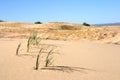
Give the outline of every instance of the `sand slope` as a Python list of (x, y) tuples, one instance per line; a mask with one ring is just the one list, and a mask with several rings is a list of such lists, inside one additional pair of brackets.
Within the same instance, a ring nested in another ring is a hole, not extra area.
[(25, 47), (26, 39), (0, 39), (0, 80), (120, 80), (120, 45), (108, 44), (98, 43), (86, 41), (58, 41), (52, 40), (42, 41), (42, 43), (51, 44), (53, 44), (59, 46), (59, 49), (60, 55), (56, 57), (56, 62), (55, 60), (54, 66), (61, 66), (63, 70), (64, 71), (58, 70), (51, 70), (47, 69), (43, 70), (39, 69), (38, 71), (34, 70), (36, 57), (34, 56), (25, 55), (21, 56), (16, 56), (15, 53), (17, 45), (18, 45), (21, 41), (23, 45), (21, 48), (21, 53), (19, 54), (22, 54), (22, 50), (24, 53), (26, 49)]
[[(38, 36), (42, 37), (40, 38), (45, 38), (55, 40), (80, 40), (84, 39), (89, 40), (107, 40), (107, 41), (112, 43), (118, 34), (120, 34), (120, 26), (114, 26), (100, 27), (90, 26), (86, 26), (79, 24), (70, 23), (64, 22), (51, 22), (43, 24), (32, 24), (28, 23), (12, 22), (0, 22), (0, 38), (28, 38), (30, 35), (30, 33), (34, 33), (33, 32), (38, 34)], [(113, 40), (110, 40), (111, 39)]]

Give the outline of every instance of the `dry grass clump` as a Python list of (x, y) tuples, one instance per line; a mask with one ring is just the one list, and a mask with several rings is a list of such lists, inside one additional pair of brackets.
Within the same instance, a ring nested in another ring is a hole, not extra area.
[[(28, 53), (30, 54), (27, 54), (27, 56), (32, 55), (30, 53), (30, 49), (33, 50), (34, 49), (38, 51), (37, 54), (37, 56), (35, 53), (34, 55), (36, 55), (36, 58), (35, 70), (38, 70), (40, 66), (41, 67), (44, 67), (42, 66), (47, 67), (48, 67), (53, 64), (53, 58), (56, 56), (53, 54), (56, 54), (55, 50), (56, 46), (47, 44), (41, 44), (40, 41), (43, 40), (39, 37), (38, 36), (36, 32), (33, 33), (32, 32), (29, 38), (28, 37), (27, 46), (27, 53)], [(16, 54), (17, 56), (20, 55), (19, 51), (21, 47), (21, 43), (19, 43), (16, 50)], [(21, 54), (21, 56), (24, 55), (26, 54)]]
[(32, 33), (28, 39), (27, 44), (27, 51), (28, 53), (30, 48), (33, 44), (33, 46), (38, 46), (41, 40), (40, 36), (39, 38), (37, 34), (38, 33), (33, 32), (35, 33)]
[[(54, 54), (56, 54), (55, 49), (53, 48), (51, 48), (48, 52), (47, 49), (45, 53), (44, 48), (41, 48), (37, 56), (36, 61), (35, 70), (38, 70), (40, 66), (42, 68), (43, 67), (48, 67), (52, 65), (54, 60), (53, 60), (55, 56)], [(42, 65), (40, 65), (40, 64), (41, 64)]]
[(45, 67), (47, 67), (53, 63), (53, 58), (52, 53), (53, 55), (53, 49), (51, 49), (47, 54), (45, 61)]

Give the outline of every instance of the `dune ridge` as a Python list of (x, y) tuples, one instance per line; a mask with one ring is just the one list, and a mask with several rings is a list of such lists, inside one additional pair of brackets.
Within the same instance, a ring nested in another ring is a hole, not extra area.
[(77, 24), (65, 22), (50, 22), (43, 24), (34, 24), (28, 23), (12, 22), (0, 22), (0, 38), (26, 38), (31, 34), (29, 33), (36, 32), (41, 38), (45, 38), (55, 40), (88, 40), (97, 41), (112, 42), (116, 42), (114, 41), (120, 42), (119, 40), (115, 40), (118, 39), (120, 32), (120, 26), (106, 26), (108, 27), (104, 26), (102, 27), (90, 26), (85, 26), (81, 24)]

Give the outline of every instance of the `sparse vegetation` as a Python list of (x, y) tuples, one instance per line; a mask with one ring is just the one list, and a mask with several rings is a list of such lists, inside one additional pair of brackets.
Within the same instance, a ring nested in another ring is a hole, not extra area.
[[(53, 55), (57, 52), (54, 52), (55, 47), (54, 49), (53, 46), (51, 50), (50, 46), (46, 48), (44, 48), (42, 47), (39, 51), (38, 55), (37, 56), (36, 63), (35, 70), (38, 70), (39, 66), (39, 63), (43, 63), (44, 65), (44, 67), (48, 67), (53, 64), (53, 59), (55, 56)], [(48, 49), (50, 48), (49, 52), (46, 51), (49, 51), (47, 49)], [(43, 51), (44, 49), (46, 52)], [(42, 68), (42, 65), (41, 66)]]
[[(14, 22), (15, 23), (9, 22), (4, 22), (6, 23), (1, 23), (0, 26), (0, 34), (1, 32), (0, 37), (3, 38), (3, 37), (10, 38), (27, 38), (31, 35), (28, 34), (31, 33), (33, 31), (38, 32), (36, 33), (40, 34), (40, 38), (50, 39), (55, 40), (78, 40), (82, 39), (95, 40), (101, 40), (101, 38), (100, 36), (99, 38), (99, 34), (102, 34), (102, 35), (100, 35), (105, 37), (102, 37), (102, 39), (107, 39), (109, 37), (113, 38), (115, 34), (116, 36), (115, 31), (117, 34), (115, 27), (113, 27), (110, 29), (105, 29), (101, 27), (84, 27), (84, 26), (80, 24), (75, 24), (61, 23), (57, 22), (59, 23), (52, 22), (54, 23), (47, 23), (44, 25), (40, 25), (41, 26), (45, 26), (43, 27), (39, 27), (39, 25), (22, 23), (18, 23)], [(105, 32), (105, 35), (103, 35), (104, 34)], [(85, 22), (84, 24), (86, 24)], [(29, 52), (29, 49), (28, 50)]]
[(16, 55), (20, 54), (19, 53), (19, 50), (21, 46), (21, 43), (19, 43), (17, 48), (16, 51)]
[(47, 67), (53, 63), (53, 58), (52, 53), (53, 55), (53, 49), (51, 49), (47, 54), (45, 62), (45, 67)]
[(29, 52), (30, 44), (30, 36), (27, 42), (27, 52)]
[[(35, 32), (33, 33), (32, 33), (28, 39), (27, 44), (27, 51), (28, 53), (30, 49), (40, 49), (38, 52), (37, 57), (36, 55), (36, 59), (35, 70), (38, 70), (40, 65), (40, 63), (44, 65), (44, 67), (48, 67), (48, 66), (52, 65), (54, 56), (52, 55), (56, 52), (53, 52), (56, 46), (52, 45), (43, 44), (45, 45), (42, 44), (41, 46), (40, 41), (41, 40), (40, 37), (38, 37), (36, 32)], [(16, 55), (20, 54), (19, 53), (19, 50), (21, 46), (21, 43), (19, 43), (17, 48), (16, 51)], [(34, 47), (35, 46), (37, 47)], [(41, 66), (42, 68), (42, 65)]]
[(38, 70), (39, 66), (39, 62), (40, 64), (39, 60), (40, 56), (42, 53), (43, 48), (41, 48), (38, 55), (37, 54), (36, 65), (35, 70)]
[(40, 41), (41, 41), (41, 38), (37, 36), (37, 33), (35, 32), (33, 32), (28, 39), (27, 44), (27, 52), (29, 52), (30, 46), (34, 45), (32, 46), (38, 46)]
[(36, 65), (35, 70), (38, 70), (39, 66), (39, 59), (40, 55), (38, 53), (36, 61)]

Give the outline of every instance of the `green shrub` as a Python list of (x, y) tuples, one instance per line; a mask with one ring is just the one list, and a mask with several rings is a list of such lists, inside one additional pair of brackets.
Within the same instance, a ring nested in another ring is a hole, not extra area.
[(42, 22), (38, 21), (33, 24), (42, 24)]
[(82, 24), (85, 26), (89, 26), (91, 25), (85, 22)]

